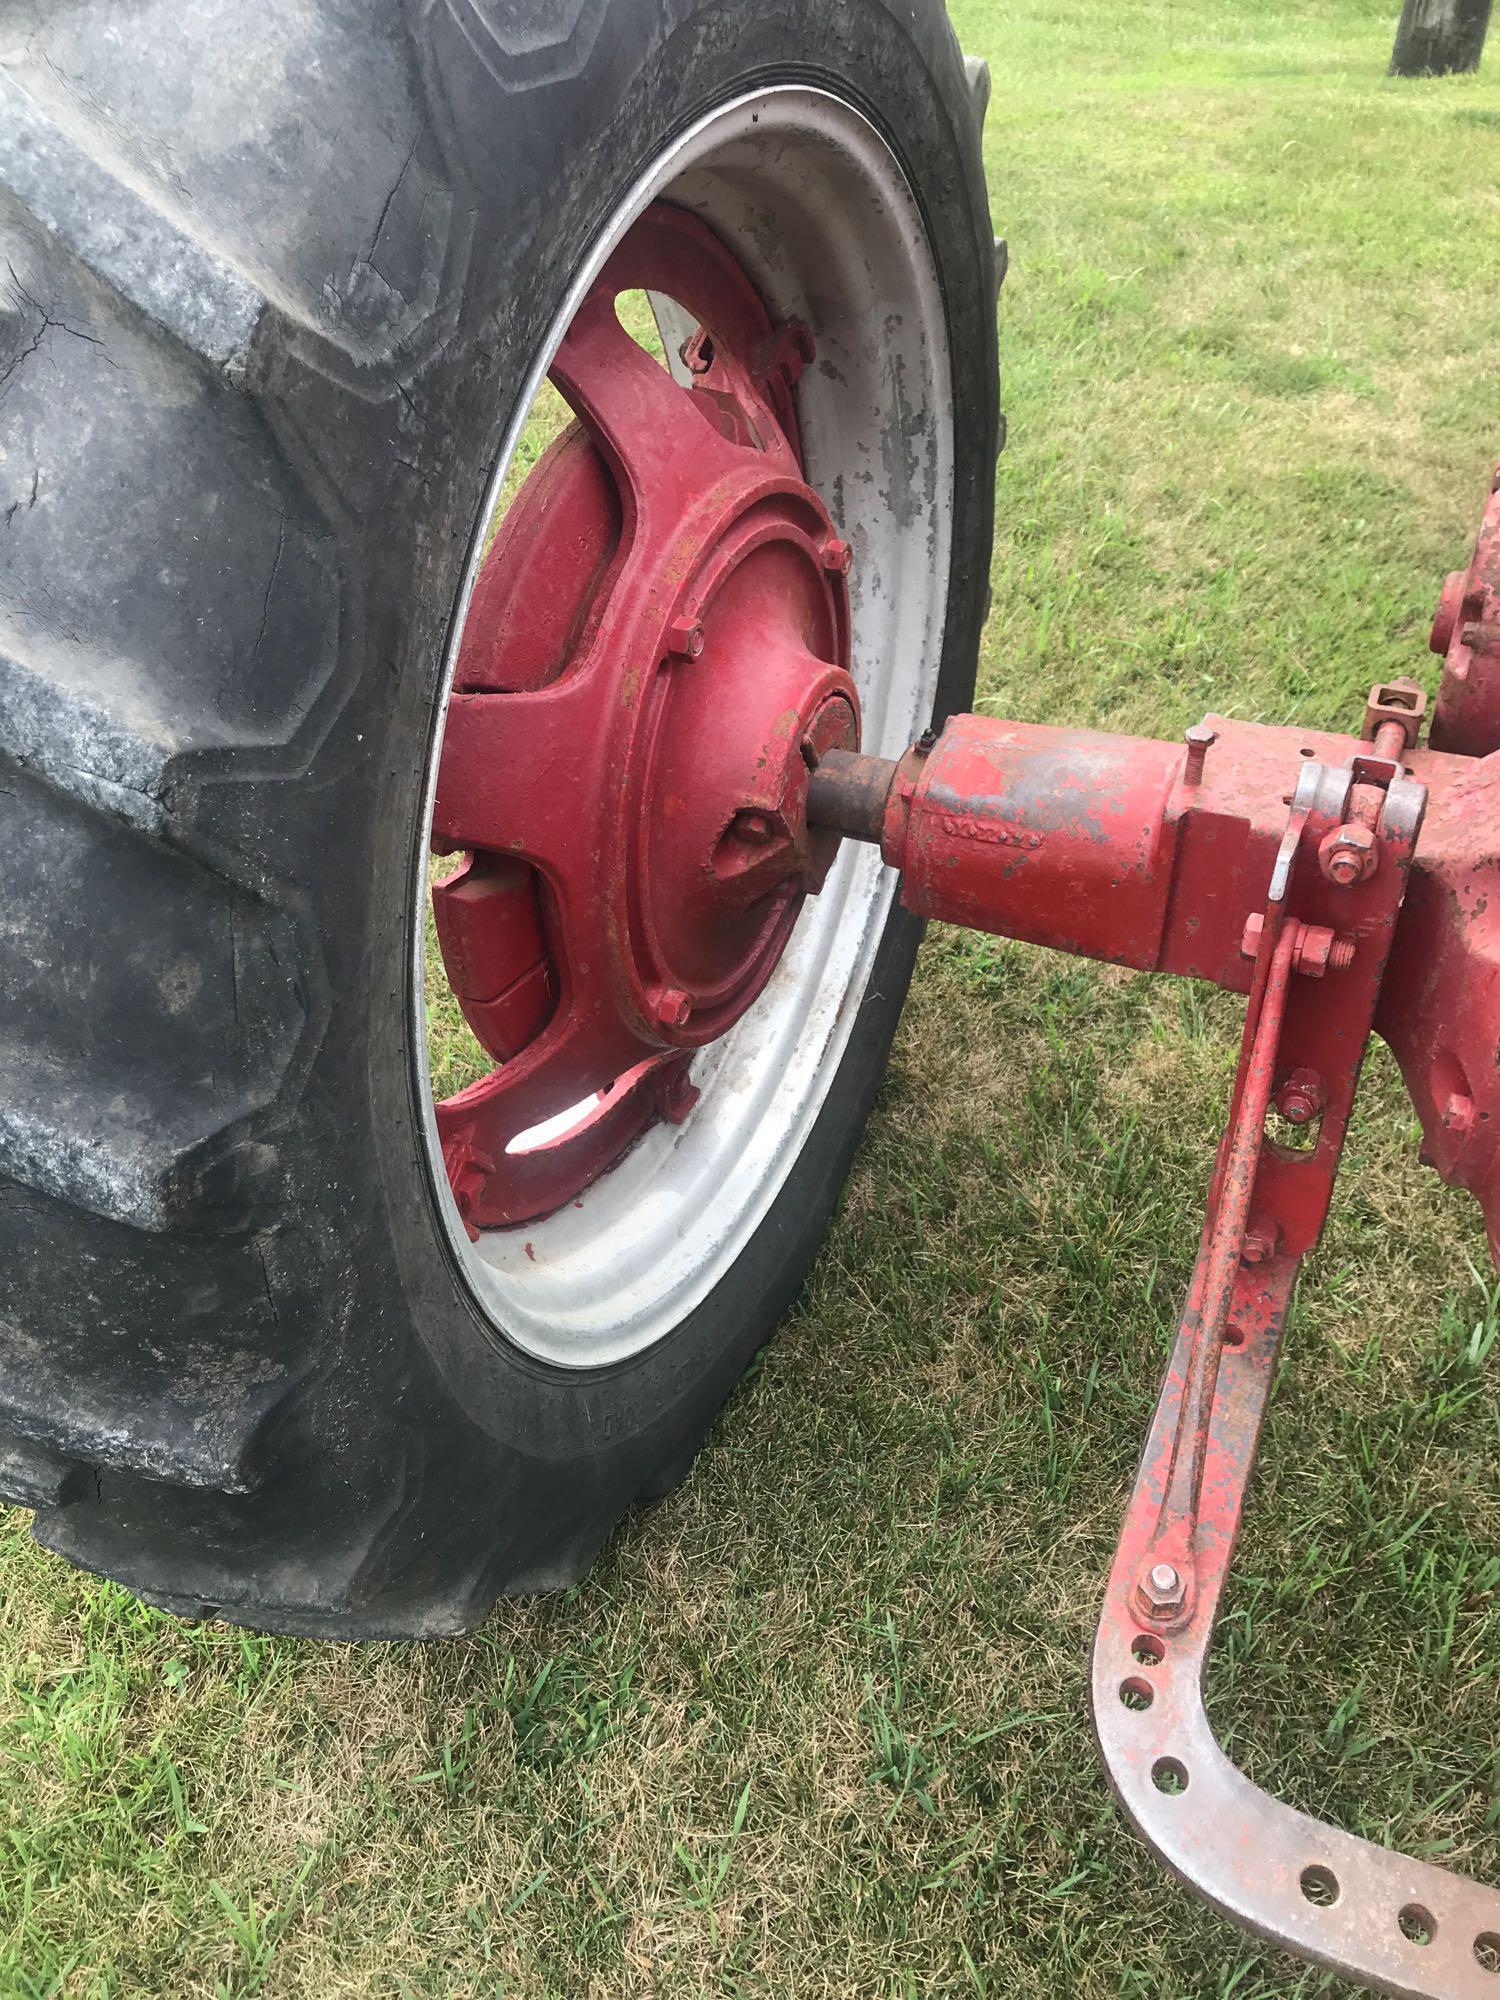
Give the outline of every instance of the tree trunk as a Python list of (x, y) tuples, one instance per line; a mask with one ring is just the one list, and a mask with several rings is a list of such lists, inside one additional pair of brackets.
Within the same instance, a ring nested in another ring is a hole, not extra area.
[(1479, 66), (1491, 11), (1491, 0), (1405, 0), (1388, 73), (1398, 76), (1429, 76), (1476, 70)]

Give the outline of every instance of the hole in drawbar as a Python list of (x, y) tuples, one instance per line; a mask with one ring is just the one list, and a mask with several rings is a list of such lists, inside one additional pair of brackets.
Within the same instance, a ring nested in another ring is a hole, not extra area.
[(1122, 1705), (1131, 1711), (1144, 1711), (1150, 1707), (1154, 1698), (1154, 1692), (1149, 1683), (1142, 1678), (1132, 1676), (1122, 1682), (1119, 1692)]
[(1181, 1795), (1188, 1787), (1188, 1773), (1181, 1761), (1173, 1757), (1161, 1757), (1154, 1762), (1151, 1773), (1153, 1783), (1158, 1791), (1169, 1796)]
[(1165, 1646), (1159, 1638), (1150, 1634), (1139, 1634), (1134, 1639), (1131, 1647), (1132, 1657), (1141, 1665), (1151, 1667), (1159, 1665), (1165, 1657)]
[(1475, 1958), (1481, 1969), (1491, 1974), (1500, 1975), (1500, 1934), (1486, 1931), (1475, 1938), (1473, 1949)]
[(1339, 1894), (1339, 1884), (1332, 1870), (1322, 1864), (1309, 1865), (1302, 1871), (1299, 1881), (1302, 1895), (1309, 1903), (1319, 1907), (1328, 1907), (1337, 1901)]
[(1398, 1926), (1403, 1936), (1412, 1943), (1425, 1946), (1435, 1939), (1437, 1928), (1435, 1919), (1425, 1907), (1417, 1903), (1410, 1903), (1401, 1910), (1398, 1917)]

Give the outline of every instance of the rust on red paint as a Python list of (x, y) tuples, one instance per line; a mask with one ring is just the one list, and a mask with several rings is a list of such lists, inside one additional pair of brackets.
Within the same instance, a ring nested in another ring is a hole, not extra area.
[[(1482, 1203), (1492, 1245), (1500, 1256), (1500, 803), (1500, 754), (1478, 758), (1406, 746), (1404, 727), (1382, 716), (1371, 740), (1209, 716), (1207, 747), (1073, 731), (957, 716), (932, 743), (915, 745), (903, 760), (831, 758), (810, 789), (811, 816), (851, 837), (875, 839), (901, 876), (901, 900), (915, 913), (1125, 965), (1201, 978), (1235, 991), (1249, 991), (1257, 954), (1245, 951), (1286, 826), (1287, 799), (1307, 768), (1347, 771), (1347, 781), (1325, 782), (1306, 808), (1310, 848), (1297, 853), (1302, 919), (1298, 971), (1324, 975), (1316, 1002), (1319, 1075), (1348, 1069), (1347, 976), (1373, 946), (1388, 958), (1375, 1024), (1397, 1055), (1424, 1129), (1423, 1158)], [(1324, 871), (1320, 857), (1330, 836), (1383, 810), (1391, 782), (1420, 782), (1430, 799), (1404, 905), (1392, 909), (1378, 870), (1339, 881)], [(1323, 1120), (1332, 1133), (1343, 1115), (1336, 1104)]]

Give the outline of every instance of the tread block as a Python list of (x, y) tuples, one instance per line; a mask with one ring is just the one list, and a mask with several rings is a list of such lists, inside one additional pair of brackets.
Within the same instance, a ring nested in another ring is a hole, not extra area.
[(299, 1041), (306, 1013), (282, 919), (243, 890), (181, 853), (88, 811), (18, 771), (0, 790), (0, 840), (14, 883), (0, 937), (0, 985), (10, 1002), (0, 1028), (0, 1173), (99, 1213), (152, 1231), (227, 1219), (223, 1193), (209, 1194), (208, 1141), (274, 1098)]
[[(127, 11), (99, 0), (59, 8), (53, 0), (16, 0), (0, 62), (29, 107), (25, 132), (11, 143), (23, 196), (40, 170), (49, 183), (42, 207), (61, 218), (94, 208), (95, 221), (69, 224), (75, 244), (120, 289), (222, 360), (237, 362), (257, 297), (266, 300), (355, 368), (379, 368), (413, 346), (437, 306), (455, 231), (454, 203), (435, 151), (423, 144), (425, 117), (413, 86), (404, 24), (396, 0), (370, 0), (356, 8), (330, 0), (195, 0), (135, 0)], [(175, 239), (190, 247), (181, 287), (141, 269), (147, 245)], [(212, 298), (200, 309), (188, 294), (192, 278), (212, 277)], [(38, 120), (55, 128), (55, 138), (38, 137)]]
[(150, 794), (169, 757), (185, 751), (284, 743), (294, 735), (333, 671), (338, 629), (338, 583), (333, 540), (253, 407), (185, 349), (124, 305), (0, 191), (0, 402), (8, 450), (0, 466), (0, 510), (7, 559), (0, 593), (0, 741), (69, 785), (74, 774)]

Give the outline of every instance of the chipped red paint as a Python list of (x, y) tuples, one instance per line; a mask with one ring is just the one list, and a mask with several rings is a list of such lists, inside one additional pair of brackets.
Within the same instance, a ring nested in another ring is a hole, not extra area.
[[(760, 992), (785, 946), (804, 896), (822, 886), (838, 837), (809, 829), (804, 805), (811, 768), (828, 748), (857, 746), (860, 708), (849, 671), (848, 546), (802, 472), (791, 388), (813, 348), (805, 326), (774, 327), (738, 264), (696, 216), (657, 204), (634, 226), (580, 306), (555, 356), (550, 377), (576, 415), (517, 494), (476, 583), (444, 724), (432, 833), (433, 849), (467, 856), (432, 892), (449, 981), (477, 1038), (502, 1067), (436, 1107), (439, 1132), (460, 1212), (470, 1232), (539, 1217), (573, 1198), (658, 1118), (681, 1121), (697, 1096), (686, 1073), (692, 1051), (725, 1032)], [(684, 388), (622, 330), (614, 301), (627, 288), (667, 294), (701, 322), (683, 354), (691, 385)], [(527, 1136), (573, 1110), (578, 1114), (560, 1134)]]
[[(1307, 819), (1314, 847), (1297, 858), (1304, 910), (1300, 968), (1324, 977), (1312, 998), (1318, 1075), (1332, 1077), (1348, 1063), (1347, 966), (1400, 928), (1378, 1001), (1375, 1026), (1396, 1052), (1424, 1128), (1423, 1158), (1480, 1200), (1497, 1258), (1500, 1254), (1500, 754), (1479, 758), (1408, 748), (1389, 719), (1374, 721), (1375, 740), (1207, 717), (1208, 747), (1187, 745), (960, 716), (899, 761), (833, 753), (815, 774), (808, 808), (817, 823), (875, 841), (902, 876), (902, 901), (916, 913), (1130, 966), (1204, 978), (1233, 991), (1249, 990), (1255, 953), (1243, 950), (1284, 833), (1288, 798), (1309, 765), (1349, 770), (1348, 782), (1314, 797)], [(1403, 907), (1389, 908), (1379, 872), (1346, 882), (1329, 879), (1319, 860), (1328, 839), (1382, 803), (1393, 776), (1404, 770), (1425, 787), (1430, 802)]]
[[(1259, 1933), (1387, 1992), (1465, 2000), (1493, 1983), (1477, 1952), (1500, 1927), (1500, 1894), (1436, 1866), (1386, 1851), (1286, 1807), (1247, 1781), (1220, 1749), (1204, 1710), (1201, 1682), (1296, 1273), (1327, 1213), (1358, 1074), (1409, 879), (1426, 801), (1423, 787), (1392, 762), (1383, 782), (1353, 744), (1344, 767), (1304, 765), (1259, 924), (1246, 928), (1257, 956), (1230, 1118), (1210, 1193), (1209, 1216), (1170, 1368), (1126, 1516), (1095, 1643), (1093, 1709), (1100, 1748), (1121, 1805), (1149, 1842), (1195, 1890)], [(1323, 906), (1328, 881), (1318, 859), (1329, 817), (1354, 813), (1354, 794), (1367, 786), (1380, 794), (1370, 814), (1378, 855), (1353, 957), (1337, 973), (1306, 954), (1301, 908)], [(1304, 1152), (1279, 1147), (1265, 1130), (1274, 1079), (1299, 1080), (1320, 1121), (1315, 1146)], [(1402, 1912), (1425, 1912), (1427, 1943), (1402, 1931)], [(1156, 1580), (1181, 1576), (1182, 1589), (1164, 1602)], [(1328, 1068), (1329, 1049), (1342, 1037), (1342, 1058)]]

